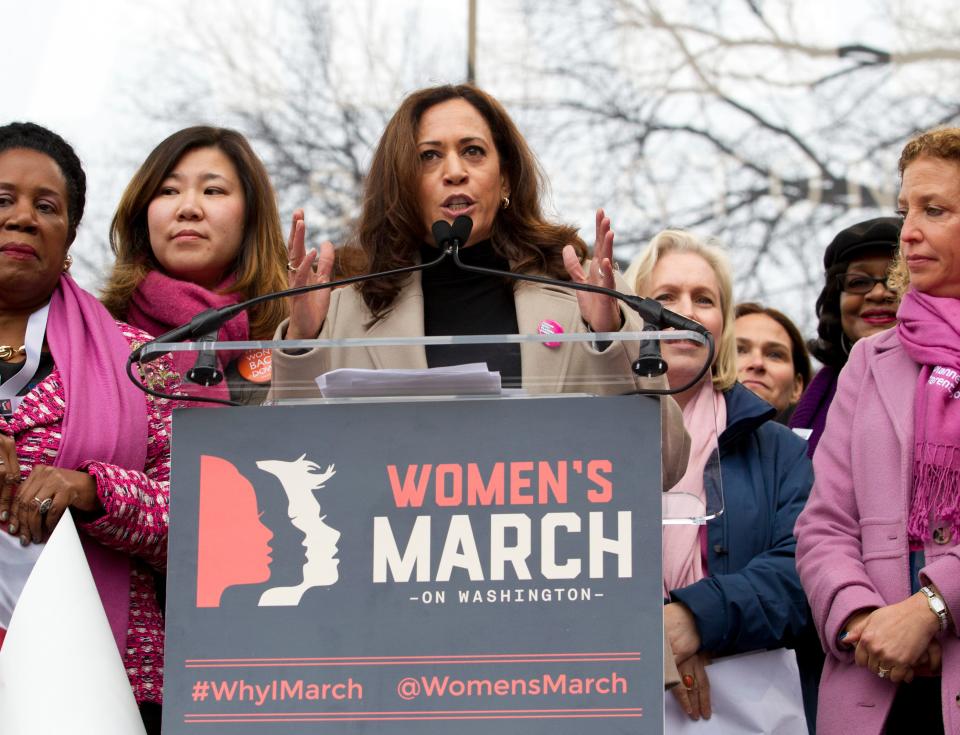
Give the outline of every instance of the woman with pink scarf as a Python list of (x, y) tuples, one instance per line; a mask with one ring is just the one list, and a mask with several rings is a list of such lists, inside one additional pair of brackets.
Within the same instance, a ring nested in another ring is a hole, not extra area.
[[(13, 123), (0, 127), (0, 530), (0, 646), (23, 587), (47, 539), (68, 508), (76, 521), (88, 562), (148, 731), (158, 733), (162, 683), (163, 619), (156, 595), (153, 572), (165, 569), (168, 525), (170, 403), (145, 394), (126, 376), (125, 363), (130, 351), (151, 338), (144, 332), (114, 320), (94, 296), (81, 289), (68, 274), (73, 257), (68, 252), (84, 210), (85, 175), (73, 149), (60, 136), (32, 123)], [(178, 382), (169, 360), (160, 359), (138, 378), (156, 391), (170, 392)], [(84, 635), (68, 626), (65, 635)], [(37, 713), (39, 728), (43, 729), (43, 713)]]
[[(110, 313), (156, 336), (185, 323), (202, 311), (288, 288), (287, 256), (274, 193), (264, 166), (241, 133), (229, 129), (199, 126), (179, 130), (164, 140), (150, 153), (126, 188), (111, 225), (110, 241), (117, 259), (102, 295)], [(211, 386), (188, 382), (197, 358), (196, 352), (172, 352), (175, 367), (184, 378), (182, 389), (186, 394), (251, 404), (263, 402), (271, 376), (270, 352), (261, 350), (217, 352), (218, 366), (225, 379)], [(221, 342), (269, 339), (286, 314), (284, 301), (279, 299), (262, 303), (228, 321), (216, 335)]]
[(857, 342), (842, 373), (814, 462), (816, 481), (810, 501), (797, 524), (797, 564), (827, 656), (820, 687), (818, 733), (960, 733), (960, 643), (954, 615), (960, 612), (960, 372), (960, 128), (945, 128), (922, 133), (907, 144), (898, 163), (902, 182), (898, 207), (903, 218), (899, 256), (891, 282), (904, 292), (896, 328)]

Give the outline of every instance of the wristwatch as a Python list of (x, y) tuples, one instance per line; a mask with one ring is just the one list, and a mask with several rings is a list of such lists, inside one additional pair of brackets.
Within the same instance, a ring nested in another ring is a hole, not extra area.
[(948, 624), (947, 609), (944, 601), (937, 592), (926, 586), (919, 589), (927, 598), (927, 602), (930, 609), (938, 618), (941, 632), (946, 631)]

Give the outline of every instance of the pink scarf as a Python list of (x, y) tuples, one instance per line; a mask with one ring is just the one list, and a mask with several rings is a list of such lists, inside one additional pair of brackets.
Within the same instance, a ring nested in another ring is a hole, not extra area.
[[(148, 418), (144, 394), (128, 379), (124, 367), (131, 348), (112, 317), (95, 297), (80, 288), (69, 275), (63, 274), (51, 298), (46, 337), (64, 390), (65, 404), (60, 446), (53, 465), (74, 470), (85, 462), (95, 460), (129, 469), (144, 470), (148, 431)], [(96, 584), (121, 655), (125, 654), (129, 612), (130, 576), (128, 555), (109, 549), (81, 533), (81, 538)]]
[[(223, 294), (218, 292), (228, 287), (235, 281), (232, 276), (218, 286), (216, 292), (187, 281), (175, 279), (158, 271), (151, 271), (141, 283), (133, 294), (126, 318), (129, 323), (157, 336), (185, 323), (204, 310), (236, 304), (243, 300), (242, 294), (236, 293)], [(196, 362), (197, 352), (171, 352), (174, 368), (184, 379), (181, 388), (182, 393), (218, 398), (226, 400), (230, 398), (228, 385), (226, 380), (215, 386), (206, 387), (187, 382), (186, 375)], [(246, 312), (235, 317), (220, 328), (218, 336), (219, 341), (240, 341), (249, 339), (249, 324)], [(241, 353), (237, 351), (217, 351), (217, 365), (222, 372)], [(208, 407), (214, 404), (196, 403)]]
[[(664, 507), (671, 517), (703, 515), (706, 504), (706, 494), (704, 484), (704, 471), (709, 458), (717, 448), (717, 438), (726, 426), (726, 403), (721, 392), (714, 390), (709, 373), (698, 390), (683, 409), (684, 424), (691, 438), (690, 456), (686, 471), (678, 483), (664, 494)], [(663, 566), (664, 598), (668, 597), (671, 590), (683, 588), (704, 577), (700, 540), (701, 525), (679, 524), (663, 526)]]
[(931, 538), (932, 528), (945, 523), (951, 527), (954, 537), (960, 530), (960, 299), (933, 296), (910, 289), (904, 297), (898, 311), (898, 336), (908, 355), (921, 366), (915, 391), (913, 495), (908, 523), (908, 533), (911, 539), (918, 541)]

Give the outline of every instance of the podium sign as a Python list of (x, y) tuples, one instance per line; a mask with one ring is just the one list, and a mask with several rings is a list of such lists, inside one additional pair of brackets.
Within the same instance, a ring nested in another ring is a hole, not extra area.
[(662, 731), (662, 589), (660, 565), (660, 450), (658, 402), (648, 397), (628, 396), (390, 402), (177, 411), (174, 420), (163, 733), (520, 733), (653, 733)]

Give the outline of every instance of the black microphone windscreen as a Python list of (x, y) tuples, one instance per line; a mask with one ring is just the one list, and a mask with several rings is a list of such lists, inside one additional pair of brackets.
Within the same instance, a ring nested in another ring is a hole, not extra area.
[(453, 229), (449, 223), (444, 220), (437, 220), (432, 224), (431, 229), (435, 245), (439, 248), (443, 248), (453, 236)]
[(459, 215), (454, 221), (452, 225), (452, 237), (458, 241), (461, 246), (466, 244), (472, 230), (473, 222), (469, 216), (465, 215)]

